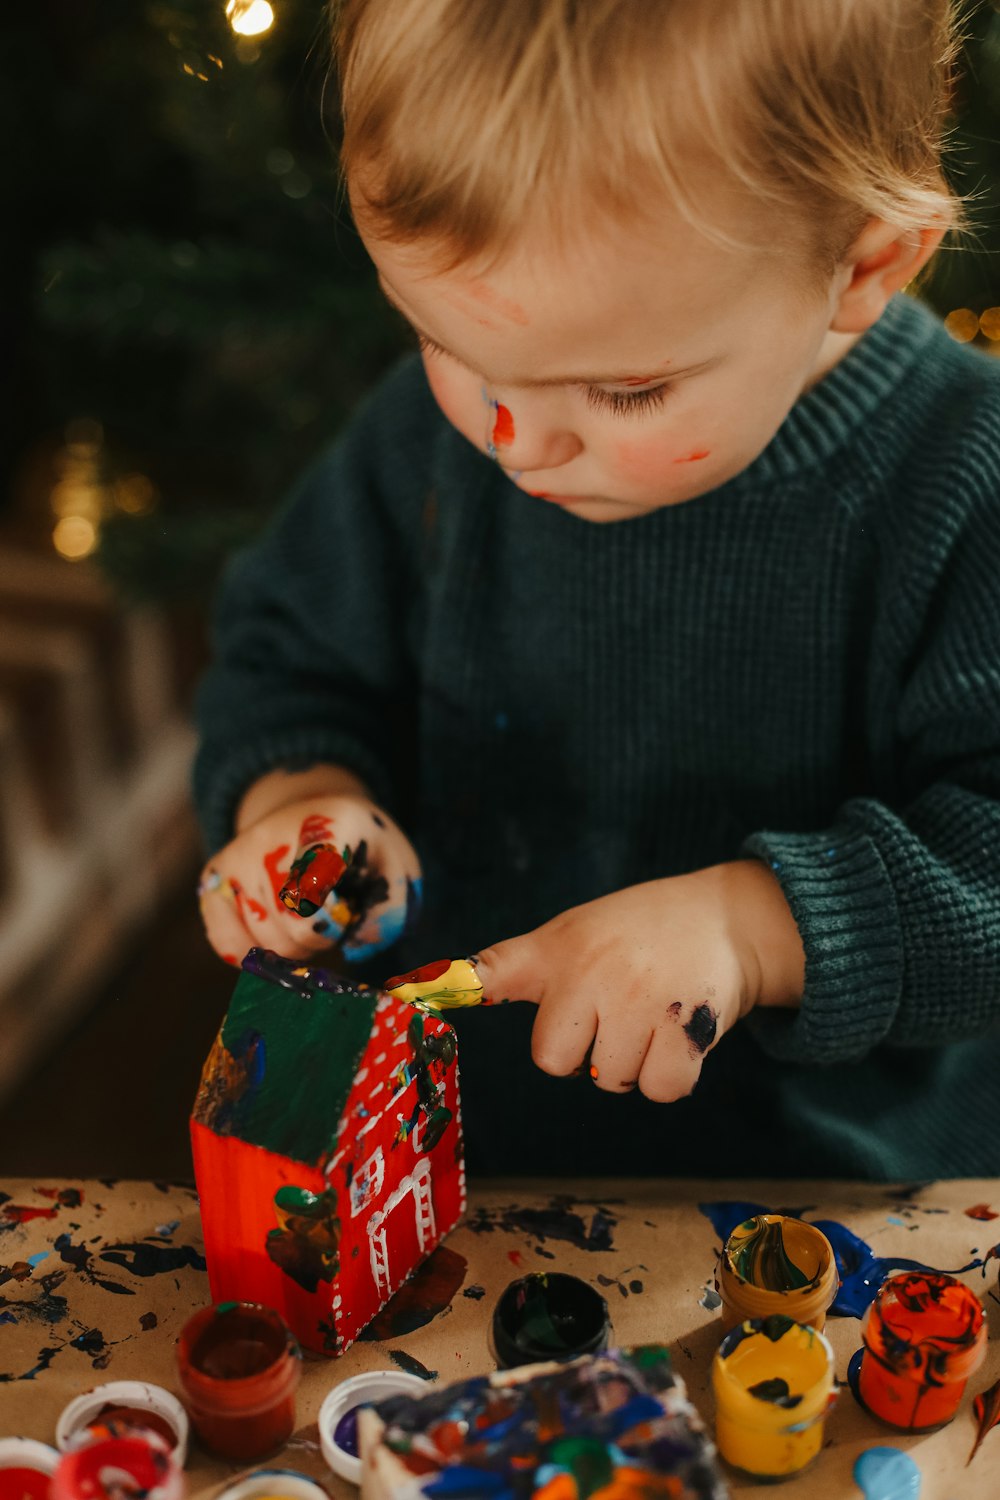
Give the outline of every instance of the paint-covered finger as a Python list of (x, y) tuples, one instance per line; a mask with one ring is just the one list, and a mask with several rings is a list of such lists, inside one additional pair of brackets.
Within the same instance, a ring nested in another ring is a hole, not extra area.
[(203, 873), (197, 891), (202, 922), (210, 945), (225, 962), (238, 968), (249, 947), (254, 945), (255, 939), (244, 922), (237, 906), (231, 882), (210, 864)]
[(595, 1085), (610, 1093), (626, 1093), (636, 1089), (651, 1040), (649, 1032), (623, 1032), (618, 1027), (610, 1028), (606, 1019), (599, 1026), (591, 1052), (588, 1068), (590, 1078)]
[(391, 995), (424, 1010), (438, 1012), (477, 1005), (483, 1002), (483, 991), (477, 970), (469, 959), (445, 959), (433, 962), (387, 980), (383, 987)]
[(646, 1097), (655, 1102), (669, 1103), (688, 1096), (694, 1089), (701, 1071), (702, 1054), (686, 1045), (683, 1033), (668, 1023), (654, 1031), (638, 1074), (638, 1087)]
[(286, 909), (303, 918), (311, 918), (320, 914), (347, 867), (347, 859), (334, 844), (319, 841), (301, 848), (292, 862), (288, 877), (278, 892), (278, 899)]

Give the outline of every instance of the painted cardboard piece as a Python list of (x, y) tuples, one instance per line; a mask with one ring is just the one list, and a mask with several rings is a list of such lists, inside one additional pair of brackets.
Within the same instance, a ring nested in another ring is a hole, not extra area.
[(396, 1396), (358, 1411), (362, 1466), (361, 1500), (423, 1500), (427, 1497), (534, 1497), (545, 1500), (728, 1500), (729, 1490), (716, 1462), (716, 1449), (688, 1396), (683, 1379), (673, 1371), (666, 1346), (647, 1345), (611, 1350), (564, 1363), (535, 1364), (428, 1389), (427, 1394)]
[(456, 1047), (453, 1030), (441, 1019), (367, 986), (351, 985), (328, 971), (251, 948), (216, 1042), (205, 1064), (191, 1119), (192, 1144), (212, 1296), (215, 1301), (254, 1300), (279, 1310), (305, 1348), (332, 1355), (342, 1353), (458, 1220), (466, 1207)]

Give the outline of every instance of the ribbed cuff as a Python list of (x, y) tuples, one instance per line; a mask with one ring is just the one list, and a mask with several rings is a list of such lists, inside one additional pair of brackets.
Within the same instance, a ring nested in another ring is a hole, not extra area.
[(903, 953), (899, 917), (893, 888), (877, 846), (867, 833), (842, 828), (815, 834), (760, 832), (745, 840), (742, 852), (764, 860), (777, 877), (797, 924), (805, 951), (805, 989), (799, 1010), (757, 1007), (747, 1021), (760, 1045), (774, 1058), (784, 1061), (823, 1064), (859, 1059), (887, 1036), (896, 1014), (902, 989)]

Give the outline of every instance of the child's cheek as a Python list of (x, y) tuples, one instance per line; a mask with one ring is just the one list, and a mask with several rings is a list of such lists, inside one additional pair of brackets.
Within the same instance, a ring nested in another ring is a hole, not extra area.
[(650, 435), (640, 438), (615, 441), (613, 459), (618, 477), (630, 484), (639, 487), (661, 484), (665, 478), (674, 477), (683, 485), (688, 477), (712, 456), (708, 442), (701, 441), (689, 432), (680, 437), (674, 431), (670, 436)]
[(424, 358), (424, 366), (430, 388), (443, 414), (461, 433), (472, 441), (479, 443), (486, 426), (486, 413), (480, 393), (467, 373), (454, 364), (439, 357)]

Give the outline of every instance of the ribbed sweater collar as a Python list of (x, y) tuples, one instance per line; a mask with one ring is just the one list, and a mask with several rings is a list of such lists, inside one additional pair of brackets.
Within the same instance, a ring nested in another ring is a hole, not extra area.
[(767, 447), (726, 489), (783, 480), (827, 461), (899, 386), (923, 351), (944, 331), (935, 315), (906, 295), (894, 297), (877, 323), (865, 333), (834, 368), (798, 400)]

